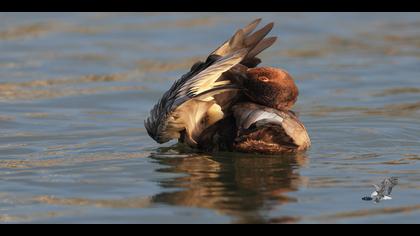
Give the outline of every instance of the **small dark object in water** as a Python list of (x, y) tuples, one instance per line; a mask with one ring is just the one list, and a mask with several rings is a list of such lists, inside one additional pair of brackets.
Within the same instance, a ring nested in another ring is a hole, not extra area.
[(369, 201), (373, 200), (373, 198), (369, 196), (366, 196), (361, 199), (365, 201)]

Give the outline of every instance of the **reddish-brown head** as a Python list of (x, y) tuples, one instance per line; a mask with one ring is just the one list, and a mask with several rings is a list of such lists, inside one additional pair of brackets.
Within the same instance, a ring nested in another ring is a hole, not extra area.
[(280, 69), (269, 67), (260, 67), (256, 68), (251, 68), (247, 70), (247, 78), (242, 82), (245, 89), (245, 94), (253, 101), (259, 104), (273, 108), (289, 110), (294, 105), (297, 100), (298, 94), (298, 89), (290, 75), (285, 71)]

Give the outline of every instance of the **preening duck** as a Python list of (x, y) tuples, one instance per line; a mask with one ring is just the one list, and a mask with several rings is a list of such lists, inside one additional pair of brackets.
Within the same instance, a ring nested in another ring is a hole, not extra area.
[(290, 110), (297, 100), (298, 94), (298, 89), (290, 75), (285, 70), (269, 67), (257, 67), (261, 62), (257, 55), (269, 47), (276, 41), (277, 37), (266, 37), (273, 27), (273, 22), (254, 32), (261, 19), (257, 19), (238, 31), (229, 39), (211, 53), (204, 62), (197, 62), (191, 67), (190, 71), (177, 80), (152, 109), (149, 116), (145, 121), (145, 126), (148, 133), (156, 142), (163, 143), (176, 139), (192, 147), (207, 151), (231, 151), (250, 152), (270, 154), (300, 151), (307, 149), (310, 145), (310, 140), (305, 128), (295, 115)]

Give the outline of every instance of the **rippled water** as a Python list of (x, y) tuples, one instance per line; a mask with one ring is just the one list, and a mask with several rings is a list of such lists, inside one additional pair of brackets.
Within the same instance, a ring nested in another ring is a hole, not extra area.
[[(64, 223), (420, 223), (420, 15), (416, 13), (134, 13), (0, 13), (0, 222)], [(311, 135), (313, 147), (305, 153), (293, 156), (256, 156), (230, 153), (207, 156), (195, 154), (170, 144), (158, 145), (149, 138), (143, 126), (143, 121), (154, 103), (176, 78), (185, 73), (196, 60), (202, 59), (236, 30), (257, 17), (276, 22), (272, 35), (279, 35), (279, 41), (262, 55), (264, 65), (281, 67), (289, 71), (295, 78), (301, 92), (296, 109)], [(399, 183), (392, 192), (393, 200), (376, 203), (360, 200), (373, 191), (372, 184), (379, 183), (385, 176), (398, 176)]]

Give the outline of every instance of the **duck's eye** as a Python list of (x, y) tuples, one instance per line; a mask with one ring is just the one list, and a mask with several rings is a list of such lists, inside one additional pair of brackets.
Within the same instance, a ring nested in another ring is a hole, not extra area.
[(258, 76), (258, 80), (259, 80), (263, 82), (268, 82), (269, 80), (267, 77), (263, 76), (259, 77)]

